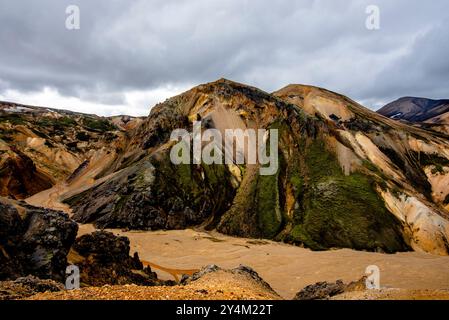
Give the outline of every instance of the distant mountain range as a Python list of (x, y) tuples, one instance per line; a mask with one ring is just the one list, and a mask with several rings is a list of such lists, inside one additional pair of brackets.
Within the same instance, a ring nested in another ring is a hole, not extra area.
[(437, 100), (415, 97), (403, 97), (386, 105), (377, 111), (379, 113), (390, 118), (398, 120), (404, 120), (409, 122), (418, 124), (424, 128), (431, 129), (449, 134), (449, 99)]
[[(145, 230), (176, 229), (198, 226), (236, 236), (273, 239), (320, 250), (339, 248), (388, 252), (419, 250), (444, 255), (449, 254), (449, 147), (447, 136), (387, 118), (360, 105), (345, 96), (320, 88), (303, 85), (290, 85), (272, 93), (224, 79), (195, 87), (154, 107), (147, 118), (118, 117), (110, 118), (4, 103), (0, 109), (0, 190), (2, 196), (25, 200), (30, 204), (70, 211), (73, 219), (80, 223), (92, 223), (101, 228), (120, 228)], [(181, 128), (191, 132), (193, 120), (201, 120), (204, 129), (275, 128), (279, 133), (279, 170), (272, 176), (259, 175), (258, 165), (183, 164), (177, 166), (170, 161), (171, 134), (174, 129)], [(444, 104), (427, 103), (410, 99), (382, 108), (381, 113), (396, 119), (427, 121), (444, 114)]]

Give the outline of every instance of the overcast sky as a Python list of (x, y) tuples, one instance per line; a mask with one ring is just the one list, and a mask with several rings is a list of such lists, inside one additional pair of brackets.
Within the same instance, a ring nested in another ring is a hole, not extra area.
[[(276, 90), (290, 83), (312, 84), (342, 93), (374, 109), (392, 100), (407, 95), (449, 99), (449, 0), (424, 1), (420, 0), (293, 0), (289, 1), (257, 0), (144, 0), (140, 1), (96, 0), (42, 0), (36, 1), (0, 0), (0, 99), (10, 101), (107, 115), (118, 114), (146, 115), (154, 104), (199, 84), (223, 77), (256, 86), (268, 92)], [(380, 30), (368, 30), (365, 26), (367, 5), (377, 5), (380, 10)], [(66, 29), (66, 7), (73, 4), (80, 8), (80, 30)]]

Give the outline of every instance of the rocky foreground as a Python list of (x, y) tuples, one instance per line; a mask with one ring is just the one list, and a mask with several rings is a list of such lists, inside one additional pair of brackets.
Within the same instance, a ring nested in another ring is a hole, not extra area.
[[(34, 207), (19, 201), (0, 199), (0, 231), (0, 257), (3, 268), (0, 277), (0, 300), (22, 299), (65, 300), (74, 299), (78, 300), (107, 299), (133, 300), (186, 299), (244, 299), (265, 300), (286, 298), (278, 293), (252, 268), (244, 266), (228, 269), (210, 265), (188, 275), (184, 274), (179, 281), (160, 279), (146, 261), (142, 261), (137, 253), (131, 254), (131, 243), (127, 237), (104, 231), (83, 232), (77, 236), (78, 226), (63, 212)], [(365, 290), (365, 278), (356, 281), (319, 282), (307, 285), (296, 293), (294, 299), (300, 300), (339, 299), (449, 299), (447, 290), (411, 290), (385, 289), (374, 292)], [(79, 267), (81, 288), (74, 290), (64, 290), (65, 269), (68, 264), (74, 264)], [(263, 247), (267, 242), (251, 240), (241, 247), (248, 251), (250, 245)], [(218, 244), (226, 240), (210, 237), (206, 241)], [(233, 249), (234, 255), (240, 249)], [(236, 248), (231, 243), (230, 248)]]
[(63, 212), (31, 206), (24, 202), (0, 198), (0, 299), (14, 299), (28, 296), (38, 292), (63, 290), (66, 277), (66, 267), (70, 264), (76, 264), (80, 272), (80, 284), (84, 287), (91, 286), (135, 284), (144, 285), (173, 285), (174, 281), (163, 281), (158, 279), (156, 274), (148, 266), (144, 266), (136, 253), (130, 257), (129, 238), (116, 236), (109, 232), (99, 231), (77, 237), (78, 225)]
[(204, 268), (191, 277), (184, 278), (179, 285), (173, 286), (158, 286), (146, 287), (133, 285), (117, 286), (89, 287), (79, 290), (67, 291), (63, 291), (55, 293), (47, 292), (33, 296), (29, 299), (41, 300), (54, 299), (74, 299), (89, 300), (93, 299), (148, 300), (188, 300), (192, 299), (205, 300), (277, 300), (282, 299), (264, 280), (260, 278), (256, 272), (249, 268), (243, 266), (230, 270), (222, 269), (216, 266), (212, 265)]
[[(194, 281), (184, 284), (173, 286), (153, 286), (149, 287), (133, 285), (116, 286), (88, 287), (77, 290), (40, 293), (27, 298), (31, 300), (278, 300), (283, 299), (268, 286), (262, 279), (253, 277), (254, 271), (245, 267), (240, 267), (240, 271), (219, 269), (203, 275)], [(449, 290), (415, 290), (395, 289), (365, 290), (362, 280), (345, 285), (341, 280), (334, 283), (321, 282), (307, 287), (298, 292), (293, 300), (426, 300), (449, 300)]]

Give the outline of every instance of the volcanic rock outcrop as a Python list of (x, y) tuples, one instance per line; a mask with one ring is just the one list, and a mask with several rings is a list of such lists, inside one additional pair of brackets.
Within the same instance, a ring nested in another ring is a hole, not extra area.
[(356, 291), (362, 291), (367, 290), (365, 282), (367, 277), (362, 277), (360, 280), (351, 282), (346, 285), (342, 280), (338, 280), (335, 282), (319, 282), (312, 285), (308, 285), (297, 293), (293, 299), (294, 300), (325, 300), (337, 295), (344, 293)]
[(158, 280), (156, 273), (152, 272), (150, 267), (144, 267), (140, 261), (137, 253), (132, 257), (129, 255), (130, 249), (129, 239), (125, 237), (119, 237), (109, 232), (103, 231), (97, 231), (77, 238), (69, 255), (69, 261), (79, 267), (80, 273), (80, 281), (82, 286), (122, 285), (126, 284), (153, 285), (172, 284), (171, 282)]
[(67, 255), (71, 246), (75, 239), (78, 228), (77, 224), (68, 218), (67, 214), (48, 209), (34, 207), (22, 202), (17, 202), (0, 198), (0, 280), (13, 280), (19, 277), (31, 274), (42, 279), (53, 279), (63, 283), (67, 264)]

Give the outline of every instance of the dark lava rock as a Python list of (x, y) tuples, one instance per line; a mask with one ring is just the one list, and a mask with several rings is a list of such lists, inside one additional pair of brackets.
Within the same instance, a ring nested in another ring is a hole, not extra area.
[(201, 268), (199, 271), (195, 272), (192, 276), (184, 275), (182, 277), (180, 282), (185, 285), (193, 281), (195, 281), (207, 274), (221, 270), (223, 270), (223, 269), (216, 265), (212, 264)]
[(77, 239), (72, 249), (84, 259), (74, 264), (80, 268), (80, 279), (82, 285), (96, 286), (100, 286), (108, 284), (115, 285), (133, 284), (144, 285), (169, 285), (174, 284), (171, 282), (165, 282), (157, 279), (156, 273), (152, 271), (149, 266), (145, 267), (140, 260), (136, 252), (132, 258), (129, 254), (130, 250), (130, 243), (128, 237), (116, 236), (112, 232), (101, 231), (97, 231), (90, 234), (83, 235)]
[(28, 227), (22, 239), (21, 248), (31, 262), (29, 270), (32, 274), (44, 279), (49, 278), (61, 281), (65, 278), (65, 271), (67, 264), (67, 255), (73, 242), (75, 240), (78, 228), (77, 224), (73, 221), (69, 219), (65, 213), (55, 211), (40, 209), (27, 216), (26, 223)]
[(74, 210), (73, 219), (80, 223), (93, 223), (98, 229), (115, 228), (126, 228), (138, 230), (184, 229), (190, 226), (200, 225), (213, 217), (219, 217), (227, 210), (230, 204), (226, 199), (233, 199), (234, 189), (230, 181), (230, 176), (222, 165), (215, 167), (204, 165), (187, 165), (179, 166), (172, 164), (167, 154), (162, 155), (147, 157), (130, 167), (126, 168), (110, 179), (88, 190), (64, 200)]
[(312, 300), (327, 299), (332, 296), (343, 293), (346, 287), (342, 280), (338, 280), (334, 283), (324, 282), (319, 282), (315, 284), (307, 286), (300, 291), (295, 295), (294, 300)]
[(102, 231), (96, 231), (92, 233), (84, 235), (76, 239), (73, 249), (77, 251), (81, 255), (85, 257), (91, 255), (95, 255), (95, 260), (102, 263), (119, 262), (129, 258), (130, 244), (128, 237), (116, 236), (112, 232)]
[(20, 210), (20, 214), (15, 205), (10, 204), (0, 199), (0, 260), (1, 264), (0, 273), (0, 280), (11, 280), (31, 274), (43, 279), (52, 279), (62, 282), (65, 277), (65, 271), (67, 264), (67, 255), (75, 239), (78, 228), (77, 224), (62, 212), (31, 206), (23, 202), (14, 202)]
[(19, 255), (23, 258), (20, 254), (20, 250), (17, 245), (20, 241), (24, 228), (24, 224), (17, 210), (12, 206), (4, 204), (0, 202), (0, 276), (0, 280), (10, 279), (15, 278), (23, 274), (23, 269), (21, 261), (17, 258)]
[(351, 282), (345, 285), (342, 280), (338, 280), (334, 283), (324, 282), (319, 282), (315, 284), (307, 286), (297, 293), (293, 299), (294, 300), (318, 300), (327, 299), (331, 297), (345, 292), (358, 291), (362, 291), (366, 289), (365, 282), (367, 276), (363, 276), (360, 280)]
[(244, 265), (240, 265), (240, 266), (231, 270), (231, 272), (241, 274), (243, 274), (251, 278), (255, 281), (262, 285), (264, 287), (269, 290), (274, 291), (271, 287), (266, 281), (262, 279), (256, 271), (250, 267)]
[(20, 277), (13, 281), (0, 281), (0, 300), (9, 300), (26, 298), (35, 294), (48, 291), (53, 292), (64, 290), (64, 286), (60, 283), (53, 280), (47, 279), (44, 280), (30, 275), (26, 277)]

